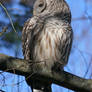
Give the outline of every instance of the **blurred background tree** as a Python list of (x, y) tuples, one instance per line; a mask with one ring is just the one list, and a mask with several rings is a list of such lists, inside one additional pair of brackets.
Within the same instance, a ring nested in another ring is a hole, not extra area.
[[(66, 0), (70, 7), (72, 14), (72, 27), (74, 32), (74, 36), (72, 50), (70, 56), (68, 65), (65, 68), (65, 70), (79, 76), (86, 78), (92, 78), (92, 0), (77, 0), (79, 1), (73, 0)], [(21, 33), (24, 22), (30, 17), (32, 16), (32, 7), (35, 0), (0, 0), (0, 3), (4, 5), (4, 6), (7, 10), (9, 14), (10, 15), (8, 17), (4, 9), (3, 9), (0, 4), (0, 32), (6, 28), (6, 32), (1, 36), (0, 37), (0, 53), (3, 53), (14, 57), (23, 58), (21, 42)], [(10, 74), (5, 72), (0, 74), (0, 89), (4, 90), (6, 92), (31, 92), (30, 88), (27, 85), (23, 76), (19, 76), (14, 74)], [(73, 91), (64, 88), (53, 84), (52, 87), (53, 92), (71, 92)], [(12, 27), (9, 17), (12, 19), (16, 32), (14, 30)]]

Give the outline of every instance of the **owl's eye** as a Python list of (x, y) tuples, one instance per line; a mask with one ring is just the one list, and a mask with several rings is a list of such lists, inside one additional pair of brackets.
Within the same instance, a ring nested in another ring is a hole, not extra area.
[(39, 7), (43, 7), (43, 6), (42, 2), (40, 5), (39, 3)]

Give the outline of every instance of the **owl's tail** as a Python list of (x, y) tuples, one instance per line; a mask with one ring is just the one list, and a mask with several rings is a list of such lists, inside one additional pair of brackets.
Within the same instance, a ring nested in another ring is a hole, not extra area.
[(33, 92), (52, 92), (51, 89), (51, 85), (46, 86), (48, 87), (43, 87), (39, 89), (37, 89), (33, 88), (32, 91)]
[[(31, 85), (32, 92), (52, 92), (51, 88), (51, 84), (49, 83), (43, 82), (39, 80), (33, 80), (31, 81), (29, 87)], [(29, 85), (28, 81), (27, 82)]]

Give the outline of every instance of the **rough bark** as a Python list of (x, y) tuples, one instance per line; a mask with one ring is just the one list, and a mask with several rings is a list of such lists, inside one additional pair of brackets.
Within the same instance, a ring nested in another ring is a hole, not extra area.
[[(90, 79), (85, 79), (72, 74), (65, 71), (59, 72), (51, 72), (51, 70), (47, 70), (45, 69), (41, 70), (37, 69), (36, 64), (32, 61), (31, 60), (29, 61), (21, 59), (16, 58), (2, 54), (0, 54), (0, 70), (5, 71), (3, 72), (8, 72), (13, 73), (24, 76), (30, 76), (31, 79), (39, 79), (43, 81), (43, 82), (47, 82), (54, 83), (58, 85), (62, 86), (75, 91), (82, 92), (92, 92), (92, 80)], [(38, 61), (37, 63), (39, 63)]]

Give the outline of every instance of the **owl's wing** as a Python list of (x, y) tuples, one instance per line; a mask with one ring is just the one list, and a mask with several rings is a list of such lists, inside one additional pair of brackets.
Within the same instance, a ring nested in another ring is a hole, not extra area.
[[(29, 59), (30, 58), (29, 54), (30, 56), (30, 51), (29, 46), (30, 42), (29, 44), (29, 38), (31, 41), (31, 34), (36, 25), (36, 23), (37, 19), (34, 17), (33, 17), (29, 19), (25, 22), (22, 32), (22, 42), (23, 54), (25, 59)], [(29, 37), (30, 34), (30, 39)]]
[(60, 44), (59, 48), (61, 53), (61, 58), (63, 65), (66, 65), (68, 61), (68, 59), (70, 52), (72, 44), (73, 34), (72, 28), (71, 27), (69, 23), (64, 23), (65, 27), (64, 25), (63, 30), (64, 32), (60, 40)]

